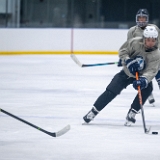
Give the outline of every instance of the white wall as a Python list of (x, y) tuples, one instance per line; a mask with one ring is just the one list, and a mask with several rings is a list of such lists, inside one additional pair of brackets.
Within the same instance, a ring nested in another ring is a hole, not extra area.
[(100, 51), (104, 52), (107, 51), (118, 51), (119, 47), (123, 44), (122, 43), (126, 41), (127, 37), (127, 30), (123, 30), (107, 29), (76, 29), (74, 32), (74, 49), (77, 51), (82, 50), (91, 51)]
[[(41, 53), (70, 53), (72, 49), (74, 51), (72, 52), (83, 53), (91, 52), (95, 53), (98, 52), (107, 53), (111, 51), (112, 52), (117, 52), (120, 46), (126, 41), (127, 35), (127, 30), (104, 29), (73, 29), (75, 30), (69, 29), (50, 29), (46, 28), (48, 29), (0, 29), (0, 54), (9, 53), (7, 52), (13, 53), (17, 52), (21, 53), (25, 52), (26, 53), (40, 52)], [(73, 32), (73, 37), (72, 35)]]

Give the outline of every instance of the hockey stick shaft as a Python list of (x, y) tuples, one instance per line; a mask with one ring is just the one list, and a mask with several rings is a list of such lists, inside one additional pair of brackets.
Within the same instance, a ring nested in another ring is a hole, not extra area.
[[(148, 131), (146, 127), (145, 119), (143, 105), (142, 100), (142, 96), (140, 86), (138, 86), (138, 90), (139, 102), (141, 109), (142, 120), (143, 124), (144, 132), (147, 133)], [(139, 76), (137, 71), (136, 74), (136, 80), (139, 80)]]
[(118, 62), (108, 62), (102, 63), (88, 64), (82, 64), (74, 54), (71, 54), (71, 57), (74, 62), (81, 67), (91, 67), (100, 66), (109, 65), (118, 64)]
[(91, 67), (100, 66), (109, 65), (118, 64), (118, 62), (104, 62), (106, 63), (102, 63), (88, 64), (82, 64), (82, 67)]
[(69, 125), (65, 127), (65, 128), (58, 132), (52, 132), (54, 133), (50, 132), (49, 132), (31, 123), (27, 121), (12, 114), (0, 108), (0, 111), (18, 120), (26, 124), (27, 124), (32, 127), (38, 129), (38, 130), (47, 134), (53, 137), (61, 136), (63, 134), (67, 132), (70, 128), (70, 126)]

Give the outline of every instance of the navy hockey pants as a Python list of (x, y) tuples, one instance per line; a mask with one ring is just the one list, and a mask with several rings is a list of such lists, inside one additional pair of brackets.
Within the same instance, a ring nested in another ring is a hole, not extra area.
[[(123, 70), (120, 71), (120, 72), (115, 75), (110, 83), (107, 87), (105, 91), (98, 97), (94, 104), (94, 105), (98, 111), (100, 111), (110, 102), (119, 94), (120, 94), (122, 90), (126, 88), (128, 85), (132, 84), (135, 79), (136, 78), (128, 77)], [(142, 99), (142, 103), (144, 104), (148, 97), (151, 93), (153, 89), (152, 83), (151, 81), (148, 85), (148, 87), (142, 90), (141, 89)], [(131, 109), (132, 108), (137, 111), (139, 111), (141, 108), (139, 101), (138, 92), (137, 90), (137, 94), (131, 105)]]

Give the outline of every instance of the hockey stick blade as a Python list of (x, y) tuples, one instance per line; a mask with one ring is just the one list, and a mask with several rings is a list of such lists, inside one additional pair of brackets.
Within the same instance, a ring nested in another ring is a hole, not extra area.
[(102, 63), (88, 64), (82, 64), (74, 54), (71, 54), (71, 57), (74, 62), (81, 67), (91, 67), (100, 66), (109, 65), (118, 64), (118, 62), (108, 62)]
[(148, 134), (149, 134), (151, 130), (151, 126), (147, 129), (146, 127), (145, 129), (145, 133)]
[(64, 134), (70, 130), (70, 125), (68, 125), (59, 131), (57, 132), (49, 132), (31, 123), (27, 121), (12, 114), (0, 108), (0, 112), (2, 112), (20, 121), (36, 129), (49, 135), (53, 137), (58, 137)]
[(70, 128), (70, 125), (67, 125), (67, 126), (60, 130), (61, 131), (55, 132), (55, 137), (57, 137), (61, 136), (70, 130), (71, 126)]
[(81, 67), (82, 67), (82, 64), (81, 63), (74, 54), (72, 54), (70, 55), (72, 59), (75, 63)]
[[(67, 125), (67, 126), (57, 132), (50, 132), (43, 130), (43, 132), (53, 137), (58, 137), (63, 135), (70, 130), (70, 125)], [(42, 129), (41, 130), (42, 132)]]
[(146, 132), (144, 133), (151, 135), (157, 135), (159, 133), (156, 131), (151, 131), (151, 126), (147, 129), (146, 127)]

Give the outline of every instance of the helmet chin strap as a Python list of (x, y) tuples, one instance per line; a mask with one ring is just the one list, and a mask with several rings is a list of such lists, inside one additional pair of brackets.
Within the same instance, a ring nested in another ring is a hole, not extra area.
[(156, 50), (158, 47), (157, 46), (149, 47), (145, 45), (145, 50), (146, 52), (150, 52)]

